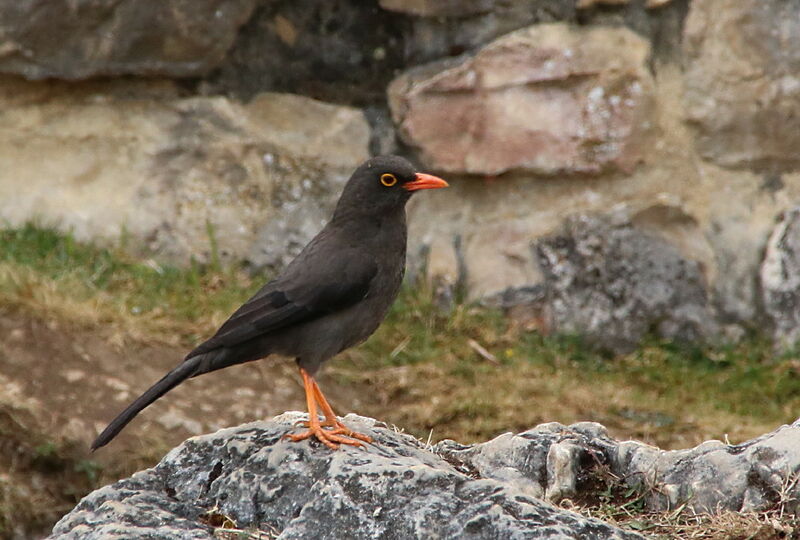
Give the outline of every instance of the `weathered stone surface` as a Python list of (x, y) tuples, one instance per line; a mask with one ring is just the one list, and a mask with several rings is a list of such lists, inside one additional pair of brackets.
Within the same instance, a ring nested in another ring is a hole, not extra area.
[(627, 4), (631, 0), (577, 0), (577, 9), (585, 9), (592, 8), (599, 5), (623, 5)]
[(800, 420), (755, 439), (736, 445), (707, 441), (694, 448), (669, 452), (635, 441), (617, 441), (611, 438), (601, 424), (586, 422), (566, 426), (556, 423), (543, 424), (523, 433), (502, 435), (488, 442), (468, 447), (446, 440), (433, 447), (435, 452), (472, 470), (481, 477), (495, 479), (535, 497), (544, 497), (554, 502), (569, 498), (592, 496), (591, 488), (603, 490), (605, 486), (597, 471), (607, 467), (605, 482), (613, 484), (612, 477), (625, 488), (634, 488), (645, 504), (645, 509), (655, 511), (673, 510), (685, 503), (688, 509), (701, 513), (714, 513), (726, 510), (748, 512), (770, 510), (780, 503), (786, 513), (800, 513), (800, 489), (795, 481), (800, 473), (800, 455), (796, 451), (800, 441)]
[(321, 161), (337, 167), (348, 168), (365, 160), (367, 156), (365, 149), (369, 142), (370, 130), (362, 112), (358, 109), (333, 105), (294, 94), (262, 93), (247, 103), (246, 108), (247, 117), (258, 126), (260, 135), (268, 142), (291, 152), (299, 158), (315, 161)]
[(327, 219), (342, 186), (354, 168), (368, 157), (369, 130), (361, 111), (322, 104), (306, 98), (270, 94), (260, 96), (247, 106), (222, 98), (180, 98), (169, 85), (150, 87), (92, 86), (69, 87), (6, 80), (0, 88), (0, 219), (15, 226), (31, 219), (73, 231), (79, 239), (118, 238), (123, 231), (134, 241), (132, 245), (145, 247), (164, 258), (186, 263), (192, 257), (206, 260), (211, 256), (212, 238), (220, 239), (220, 258), (249, 258), (260, 264), (276, 264), (297, 252)]
[(195, 76), (204, 74), (220, 63), (234, 41), (238, 28), (250, 17), (256, 0), (149, 0), (145, 1), (79, 0), (42, 0), (19, 2), (13, 0), (0, 2), (0, 72), (19, 74), (32, 79), (48, 78), (81, 79), (101, 75), (137, 74), (145, 75)]
[(385, 87), (395, 70), (403, 67), (405, 16), (380, 9), (377, 3), (360, 0), (338, 0), (334, 2), (320, 2), (316, 0), (271, 0), (260, 4), (248, 22), (242, 28), (234, 45), (219, 68), (206, 79), (206, 93), (225, 92), (247, 99), (263, 91), (277, 91), (297, 93), (339, 103), (360, 105), (382, 101)]
[(645, 65), (649, 52), (648, 43), (628, 30), (619, 28), (575, 28), (559, 24), (531, 26), (498, 39), (471, 56), (428, 65), (410, 70), (393, 81), (388, 90), (390, 107), (403, 141), (418, 149), (426, 165), (440, 170), (478, 174), (497, 174), (516, 169), (541, 174), (570, 173), (597, 173), (607, 170), (631, 171), (641, 158), (646, 145), (652, 99), (652, 80)]
[(794, 168), (800, 163), (797, 150), (800, 145), (800, 49), (794, 45), (800, 40), (800, 3), (777, 0), (715, 0), (692, 3), (685, 27), (686, 84), (685, 99), (688, 119), (697, 126), (697, 149), (703, 156), (725, 166), (765, 167), (770, 170)]
[(713, 311), (709, 305), (705, 279), (698, 264), (685, 258), (676, 248), (664, 240), (634, 227), (626, 221), (616, 223), (611, 219), (582, 216), (567, 219), (562, 233), (541, 240), (537, 246), (538, 260), (545, 274), (545, 283), (551, 328), (557, 332), (576, 333), (586, 336), (587, 340), (602, 348), (617, 352), (632, 350), (649, 331), (669, 339), (698, 340), (714, 335), (717, 331)]
[(404, 0), (379, 0), (380, 6), (385, 9), (420, 16), (434, 16), (438, 17), (447, 16), (463, 16), (489, 12), (495, 7), (496, 0)]
[(374, 420), (350, 415), (344, 419), (351, 426), (374, 437), (376, 444), (334, 452), (314, 442), (291, 443), (282, 437), (303, 414), (288, 413), (270, 422), (258, 422), (191, 439), (169, 453), (157, 466), (91, 493), (55, 526), (51, 539), (161, 538), (165, 539), (214, 538), (213, 515), (219, 528), (224, 516), (239, 529), (260, 530), (279, 538), (362, 538), (366, 539), (445, 538), (557, 538), (634, 539), (640, 536), (550, 505), (505, 482), (466, 475), (412, 437), (380, 426)]
[(763, 306), (773, 325), (774, 337), (779, 344), (785, 347), (795, 345), (800, 339), (800, 208), (795, 207), (784, 213), (781, 220), (770, 235), (760, 273)]

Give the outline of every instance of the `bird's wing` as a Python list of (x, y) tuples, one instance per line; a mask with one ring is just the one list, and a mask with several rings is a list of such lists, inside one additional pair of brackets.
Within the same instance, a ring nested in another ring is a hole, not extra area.
[(308, 257), (299, 256), (283, 275), (268, 284), (235, 312), (220, 328), (215, 335), (192, 351), (187, 358), (221, 347), (231, 347), (262, 335), (348, 307), (363, 299), (369, 290), (370, 283), (377, 272), (377, 264), (372, 256), (356, 249), (341, 250), (323, 259), (320, 254), (310, 253)]

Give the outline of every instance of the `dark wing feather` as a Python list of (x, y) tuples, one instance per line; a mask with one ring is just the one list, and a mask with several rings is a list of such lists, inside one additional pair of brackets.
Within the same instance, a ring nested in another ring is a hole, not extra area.
[(323, 261), (312, 252), (302, 259), (298, 257), (283, 275), (268, 284), (235, 312), (220, 328), (214, 336), (189, 353), (188, 358), (222, 347), (231, 347), (271, 332), (349, 307), (364, 298), (369, 290), (370, 283), (377, 272), (377, 264), (371, 256), (357, 250), (351, 249), (341, 251)]

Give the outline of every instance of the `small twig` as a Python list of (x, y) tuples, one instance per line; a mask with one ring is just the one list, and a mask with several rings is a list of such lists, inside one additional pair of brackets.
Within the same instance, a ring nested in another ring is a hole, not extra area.
[(392, 350), (390, 354), (390, 358), (394, 358), (402, 352), (407, 346), (411, 340), (411, 336), (407, 336)]
[(484, 359), (497, 366), (501, 365), (500, 361), (491, 353), (488, 351), (476, 341), (473, 339), (468, 339), (467, 344)]

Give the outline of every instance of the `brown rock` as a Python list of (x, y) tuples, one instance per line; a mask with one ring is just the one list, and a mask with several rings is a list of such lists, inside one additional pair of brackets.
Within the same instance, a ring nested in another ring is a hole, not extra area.
[(76, 0), (37, 0), (26, 2), (0, 2), (0, 72), (19, 74), (31, 79), (55, 78), (80, 79), (101, 75), (135, 74), (142, 75), (196, 76), (204, 74), (219, 64), (235, 39), (238, 29), (251, 15), (256, 0), (197, 0), (190, 2), (182, 0)]
[(574, 173), (595, 173), (609, 169), (631, 171), (642, 156), (649, 126), (648, 117), (652, 104), (652, 81), (645, 65), (649, 52), (647, 42), (623, 28), (573, 28), (559, 23), (529, 27), (498, 39), (471, 56), (410, 70), (392, 82), (389, 88), (389, 101), (394, 119), (405, 142), (417, 148), (428, 166), (445, 171), (492, 175), (515, 169), (527, 170), (539, 174)]
[(800, 71), (800, 3), (777, 0), (709, 0), (701, 2), (692, 2), (685, 26), (684, 45), (686, 60), (686, 80), (685, 101), (688, 117), (697, 127), (697, 147), (702, 156), (724, 166), (768, 167), (772, 170), (796, 167), (800, 161)]

